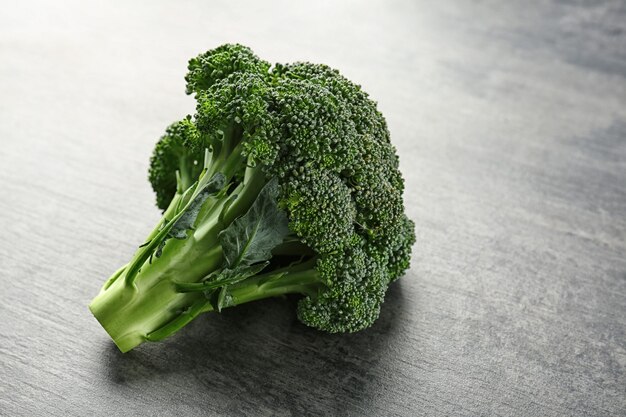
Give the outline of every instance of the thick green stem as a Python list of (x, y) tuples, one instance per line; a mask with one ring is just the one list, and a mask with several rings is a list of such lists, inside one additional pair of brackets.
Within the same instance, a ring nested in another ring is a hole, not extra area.
[(169, 322), (203, 296), (199, 294), (183, 294), (177, 291), (172, 281), (196, 282), (209, 273), (219, 268), (223, 261), (223, 257), (220, 245), (214, 245), (212, 249), (193, 241), (187, 241), (193, 237), (187, 240), (175, 241), (167, 244), (172, 246), (164, 251), (161, 257), (154, 260), (151, 265), (146, 265), (137, 275), (135, 282), (136, 288), (126, 286), (122, 275), (116, 279), (93, 300), (89, 307), (93, 314), (109, 334), (121, 351), (126, 352), (146, 340), (146, 336)]
[[(100, 293), (88, 307), (122, 352), (128, 351), (147, 340), (161, 340), (180, 329), (201, 313), (212, 310), (213, 306), (202, 292), (181, 293), (175, 283), (196, 283), (223, 266), (224, 258), (218, 237), (220, 232), (237, 218), (247, 212), (266, 182), (264, 174), (259, 167), (248, 167), (242, 172), (245, 166), (241, 143), (231, 136), (231, 141), (224, 144), (230, 152), (226, 158), (216, 158), (216, 154), (205, 153), (204, 169), (197, 182), (184, 188), (189, 179), (184, 173), (178, 174), (178, 190), (162, 218), (128, 264), (117, 271), (107, 282)], [(287, 271), (280, 270), (246, 279), (244, 283), (233, 284), (225, 290), (225, 300), (219, 306), (228, 307), (259, 299), (290, 293), (298, 293), (315, 296), (319, 284), (317, 273), (312, 269), (304, 271), (304, 266)], [(207, 199), (194, 221), (194, 230), (188, 233), (186, 239), (168, 239), (159, 258), (153, 255), (171, 228), (218, 171), (229, 180), (243, 178), (230, 195), (226, 194), (227, 187)], [(234, 136), (241, 135), (235, 131)]]
[[(165, 214), (162, 219), (149, 236), (146, 244), (141, 246), (129, 263), (126, 272), (124, 281), (128, 287), (132, 288), (137, 275), (140, 270), (143, 266), (153, 255), (162, 242), (167, 236), (176, 221), (182, 217), (196, 196), (203, 191), (213, 178), (213, 176), (208, 174), (208, 168), (205, 168), (198, 181), (190, 186), (184, 193), (177, 193), (167, 209)], [(217, 205), (221, 201), (222, 205), (226, 200), (212, 199), (210, 202)], [(208, 150), (205, 154), (205, 159), (209, 158), (207, 157)], [(180, 187), (181, 181), (178, 182)], [(184, 207), (180, 208), (183, 203)]]
[[(174, 282), (198, 282), (206, 276), (220, 268), (223, 263), (222, 249), (218, 240), (219, 233), (235, 218), (246, 212), (256, 197), (261, 186), (251, 179), (249, 183), (252, 187), (241, 186), (241, 192), (228, 208), (228, 217), (223, 206), (232, 198), (228, 195), (216, 196), (207, 201), (206, 211), (207, 215), (202, 217), (200, 225), (185, 239), (169, 239), (159, 258), (152, 256), (171, 225), (185, 212), (180, 208), (184, 201), (191, 201), (185, 196), (204, 184), (206, 174), (199, 179), (198, 186), (193, 186), (182, 195), (177, 193), (165, 213), (163, 218), (149, 235), (147, 244), (140, 248), (128, 265), (119, 269), (107, 282), (101, 292), (90, 304), (90, 310), (109, 334), (121, 351), (128, 351), (148, 339), (149, 335), (179, 317), (195, 317), (197, 305), (207, 301), (201, 293), (191, 293), (183, 294), (177, 291)], [(234, 204), (239, 212), (230, 209)]]
[[(177, 220), (183, 215), (184, 211), (179, 211), (166, 225), (162, 220), (148, 237), (149, 240), (147, 244), (139, 248), (126, 270), (124, 282), (129, 288), (134, 289), (134, 282), (142, 266), (151, 258), (155, 251)], [(167, 217), (163, 217), (163, 219), (167, 219)]]
[[(197, 294), (180, 294), (172, 282), (196, 282), (220, 267), (223, 261), (222, 249), (217, 240), (217, 234), (223, 229), (211, 219), (206, 221), (216, 226), (200, 240), (191, 234), (185, 239), (169, 239), (159, 258), (152, 256), (162, 234), (167, 232), (168, 228), (160, 226), (168, 219), (170, 226), (180, 215), (179, 206), (184, 199), (183, 195), (177, 194), (164, 214), (163, 218), (148, 237), (148, 244), (140, 248), (127, 266), (119, 269), (106, 283), (99, 295), (93, 300), (89, 308), (120, 349), (125, 352), (143, 342), (148, 334), (166, 324), (201, 297)], [(210, 203), (221, 206), (228, 197), (224, 196)], [(217, 218), (218, 213), (212, 217)]]

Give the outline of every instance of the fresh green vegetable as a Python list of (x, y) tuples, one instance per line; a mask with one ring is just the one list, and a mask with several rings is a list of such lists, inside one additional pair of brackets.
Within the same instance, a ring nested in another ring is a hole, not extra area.
[(260, 299), (288, 294), (299, 294), (298, 317), (304, 324), (330, 332), (354, 332), (370, 326), (377, 319), (388, 285), (408, 269), (411, 247), (415, 240), (413, 223), (405, 216), (402, 197), (403, 180), (398, 169), (398, 159), (383, 116), (361, 88), (327, 66), (308, 63), (269, 66), (245, 46), (226, 44), (190, 60), (186, 93), (196, 95), (197, 113), (169, 126), (155, 148), (150, 165), (149, 178), (164, 215), (127, 265), (115, 272), (89, 307), (123, 353), (146, 341), (158, 341), (174, 333), (203, 312), (216, 311)]

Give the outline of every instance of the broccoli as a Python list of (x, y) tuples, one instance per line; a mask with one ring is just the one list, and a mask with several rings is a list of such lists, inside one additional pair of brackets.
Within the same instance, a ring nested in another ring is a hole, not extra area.
[(404, 215), (402, 178), (384, 117), (362, 89), (328, 66), (303, 62), (273, 66), (257, 57), (248, 47), (228, 43), (189, 60), (186, 91), (197, 99), (196, 113), (170, 125), (156, 145), (150, 161), (149, 180), (155, 192), (157, 206), (164, 211), (161, 219), (129, 262), (109, 277), (99, 294), (88, 307), (123, 353), (146, 341), (158, 341), (173, 334), (202, 313), (214, 311), (265, 298), (290, 294), (300, 295), (296, 315), (303, 324), (328, 332), (354, 332), (369, 327), (377, 318), (388, 286), (408, 269), (411, 247), (415, 241), (414, 224)]

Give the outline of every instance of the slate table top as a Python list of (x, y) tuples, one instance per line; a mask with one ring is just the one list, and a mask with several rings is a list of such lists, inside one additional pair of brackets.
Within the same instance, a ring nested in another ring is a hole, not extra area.
[[(228, 2), (224, 1), (49, 2), (27, 1), (4, 3), (0, 19), (0, 416), (153, 416), (157, 415), (302, 416), (625, 416), (626, 407), (626, 5), (623, 1), (435, 2), (420, 0)], [(326, 335), (296, 322), (293, 298), (268, 300), (200, 318), (174, 337), (121, 355), (86, 308), (107, 276), (126, 261), (159, 217), (145, 174), (152, 146), (168, 123), (194, 111), (193, 99), (183, 93), (187, 59), (225, 42), (245, 43), (270, 62), (310, 61), (327, 63), (365, 87), (386, 116), (406, 181), (406, 212), (416, 223), (418, 240), (409, 272), (389, 289), (381, 317), (371, 329), (350, 335)]]

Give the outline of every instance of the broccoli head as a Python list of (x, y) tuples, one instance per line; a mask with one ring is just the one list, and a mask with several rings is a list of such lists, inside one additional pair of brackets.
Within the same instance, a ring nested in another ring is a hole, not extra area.
[(303, 62), (272, 67), (244, 46), (227, 44), (195, 57), (189, 62), (186, 91), (197, 99), (196, 113), (170, 125), (157, 143), (150, 162), (149, 178), (164, 215), (128, 263), (111, 276), (89, 308), (123, 352), (143, 342), (161, 340), (177, 331), (200, 314), (286, 293), (300, 296), (296, 315), (303, 324), (329, 332), (353, 332), (367, 328), (377, 319), (388, 286), (408, 269), (414, 237), (414, 223), (405, 216), (402, 196), (404, 185), (385, 120), (366, 92), (329, 66)]

